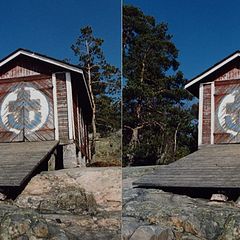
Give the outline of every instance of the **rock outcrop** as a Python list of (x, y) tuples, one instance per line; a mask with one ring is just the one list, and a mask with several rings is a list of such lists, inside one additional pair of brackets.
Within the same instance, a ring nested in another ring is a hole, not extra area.
[(64, 239), (74, 240), (78, 238), (75, 235), (70, 233), (69, 231), (64, 229), (56, 223), (52, 222), (52, 223), (48, 221), (37, 212), (29, 209), (19, 209), (19, 208), (1, 203), (0, 206), (0, 239), (6, 240), (19, 239), (53, 239), (51, 240), (58, 239)]
[(153, 239), (164, 240), (177, 239), (193, 240), (197, 239), (206, 240), (235, 240), (240, 239), (240, 208), (233, 202), (216, 202), (203, 199), (194, 199), (187, 196), (164, 192), (162, 190), (156, 189), (132, 188), (132, 182), (143, 174), (152, 172), (156, 167), (123, 168), (123, 219), (122, 234), (124, 240), (128, 240), (142, 239), (147, 240)]
[(97, 209), (107, 211), (121, 211), (121, 183), (122, 181), (121, 168), (111, 167), (113, 168), (84, 168), (66, 169), (57, 171), (43, 172), (33, 178), (21, 194), (16, 200), (16, 204), (20, 207), (28, 207), (36, 209), (52, 210), (61, 209), (77, 212), (81, 212), (85, 211), (89, 212), (93, 212)]
[(19, 239), (23, 240), (27, 239), (32, 240), (38, 239), (67, 240), (81, 239), (82, 240), (109, 239), (120, 240), (121, 202), (122, 195), (121, 192), (121, 168), (76, 168), (47, 172), (43, 172), (32, 179), (24, 190), (15, 201), (9, 202), (4, 201), (0, 203), (0, 239)]

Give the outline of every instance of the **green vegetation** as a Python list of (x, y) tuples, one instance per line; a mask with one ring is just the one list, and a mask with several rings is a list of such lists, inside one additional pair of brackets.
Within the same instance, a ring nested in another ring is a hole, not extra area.
[(102, 49), (103, 39), (95, 37), (91, 27), (88, 26), (80, 29), (80, 34), (71, 48), (76, 56), (78, 57), (79, 66), (85, 70), (87, 83), (88, 85), (93, 104), (93, 116), (91, 130), (92, 134), (91, 145), (91, 152), (93, 156), (95, 153), (95, 149), (97, 134), (98, 132), (102, 136), (107, 136), (111, 133), (120, 129), (120, 122), (121, 114), (120, 105), (121, 75), (119, 69), (111, 65), (107, 62)]
[(126, 5), (123, 9), (123, 75), (125, 86), (123, 89), (123, 165), (139, 165), (166, 164), (186, 155), (195, 150), (197, 143), (196, 118), (197, 110), (196, 105), (189, 107), (189, 103), (193, 98), (184, 88), (186, 81), (182, 72), (178, 71), (179, 63), (177, 59), (179, 52), (172, 41), (172, 37), (168, 32), (167, 24), (163, 23), (156, 23), (154, 17), (145, 15), (141, 10), (133, 6)]

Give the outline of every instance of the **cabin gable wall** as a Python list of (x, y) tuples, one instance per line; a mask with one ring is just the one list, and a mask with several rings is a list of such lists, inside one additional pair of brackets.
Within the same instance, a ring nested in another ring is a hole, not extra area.
[(233, 66), (233, 68), (232, 69), (227, 71), (226, 73), (222, 74), (215, 79), (214, 81), (223, 81), (236, 79), (240, 79), (240, 70), (237, 66)]
[[(240, 142), (240, 137), (234, 138), (224, 126), (228, 124), (222, 124), (223, 121), (225, 121), (225, 115), (229, 113), (227, 107), (221, 108), (223, 107), (219, 105), (223, 102), (224, 97), (235, 91), (240, 91), (240, 71), (239, 64), (235, 62), (231, 65), (227, 66), (214, 76), (214, 78), (210, 82), (200, 84), (199, 103), (199, 138), (198, 143), (199, 145), (208, 144), (229, 143), (236, 142)], [(235, 120), (234, 119), (232, 125), (235, 130), (237, 126), (233, 126)], [(218, 112), (222, 110), (224, 112)]]
[[(0, 68), (0, 86), (4, 87), (2, 91), (5, 91), (5, 85), (8, 86), (8, 84), (13, 85), (21, 84), (21, 82), (31, 84), (30, 82), (34, 83), (39, 89), (44, 91), (51, 100), (50, 109), (51, 107), (51, 126), (49, 125), (47, 130), (43, 128), (46, 140), (51, 139), (59, 140), (61, 144), (75, 144), (83, 156), (89, 158), (88, 126), (89, 120), (87, 116), (86, 117), (88, 106), (86, 108), (86, 104), (90, 104), (86, 101), (87, 93), (82, 90), (84, 86), (80, 75), (75, 73), (70, 72), (58, 66), (55, 66), (39, 60), (20, 55)], [(5, 134), (5, 130), (0, 128), (0, 135)], [(10, 137), (5, 137), (6, 141), (11, 140)], [(48, 85), (47, 86), (41, 84), (47, 81)], [(33, 141), (38, 141), (38, 139), (34, 137)], [(44, 141), (44, 137), (40, 140)], [(1, 94), (0, 98), (4, 96)], [(50, 139), (50, 133), (52, 134)]]
[(0, 68), (0, 79), (16, 78), (21, 77), (25, 77), (43, 74), (46, 75), (51, 76), (51, 73), (55, 71), (56, 68), (53, 66), (49, 66), (49, 64), (40, 61), (35, 59), (30, 59), (27, 57), (22, 56), (18, 56), (18, 57)]
[(0, 142), (38, 141), (54, 140), (54, 124), (52, 86), (52, 80), (50, 76), (40, 75), (35, 76), (21, 77), (4, 79), (0, 80)]
[(32, 65), (26, 66), (25, 64), (21, 63), (14, 66), (10, 69), (5, 72), (1, 73), (0, 75), (0, 79), (14, 78), (19, 77), (24, 77), (36, 75), (40, 75), (41, 70), (39, 68), (31, 66)]

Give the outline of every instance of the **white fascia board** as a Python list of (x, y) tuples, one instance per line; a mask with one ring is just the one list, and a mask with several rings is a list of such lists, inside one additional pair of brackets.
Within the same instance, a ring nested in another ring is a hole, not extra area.
[(198, 146), (202, 145), (202, 129), (203, 113), (203, 84), (200, 84), (199, 93), (199, 111), (198, 126)]
[(67, 96), (67, 100), (68, 118), (68, 122), (69, 136), (69, 140), (75, 139), (74, 138), (74, 125), (73, 108), (72, 90), (71, 76), (70, 72), (66, 72), (65, 74), (66, 78), (66, 82)]
[(68, 64), (65, 64), (61, 62), (55, 61), (57, 60), (50, 59), (46, 57), (44, 57), (34, 53), (30, 53), (23, 50), (19, 50), (19, 51), (15, 53), (6, 59), (4, 60), (0, 63), (0, 67), (4, 65), (13, 59), (21, 54), (24, 55), (40, 60), (57, 66), (62, 67), (75, 72), (83, 74), (83, 72), (82, 70), (78, 68), (73, 66), (69, 66)]
[(206, 77), (210, 74), (217, 70), (234, 59), (235, 59), (235, 58), (240, 56), (240, 53), (237, 53), (235, 54), (224, 61), (216, 66), (212, 68), (208, 71), (198, 77), (187, 84), (186, 84), (184, 88), (186, 89), (192, 85), (196, 83), (202, 79)]
[(214, 144), (214, 136), (215, 120), (215, 101), (214, 103), (215, 99), (214, 100), (215, 92), (215, 85), (213, 81), (211, 84), (211, 144)]
[(53, 92), (53, 97), (54, 105), (53, 103), (54, 113), (54, 118), (55, 134), (55, 140), (59, 140), (59, 133), (58, 118), (57, 100), (57, 96), (56, 81), (56, 75), (54, 72), (52, 75)]
[(19, 50), (19, 51), (10, 56), (6, 59), (1, 62), (0, 63), (0, 67), (4, 65), (13, 59), (21, 54), (37, 59), (54, 65), (65, 68), (66, 69), (76, 72), (81, 74), (83, 78), (84, 84), (86, 88), (87, 93), (89, 98), (90, 104), (91, 102), (91, 107), (93, 108), (92, 98), (91, 97), (89, 91), (84, 74), (82, 70), (76, 67), (70, 66), (67, 64), (62, 63), (55, 60), (50, 59), (46, 57), (44, 57), (34, 53), (30, 53), (23, 50)]

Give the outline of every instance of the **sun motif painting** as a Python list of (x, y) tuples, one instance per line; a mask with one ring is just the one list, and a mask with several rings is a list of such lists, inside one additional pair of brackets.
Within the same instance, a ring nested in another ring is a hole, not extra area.
[(1, 122), (4, 126), (8, 130), (18, 134), (22, 131), (26, 131), (26, 133), (34, 132), (42, 127), (46, 123), (49, 113), (49, 106), (47, 98), (44, 93), (38, 90), (31, 86), (22, 86), (17, 88), (13, 91), (7, 94), (1, 105)]

